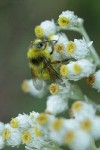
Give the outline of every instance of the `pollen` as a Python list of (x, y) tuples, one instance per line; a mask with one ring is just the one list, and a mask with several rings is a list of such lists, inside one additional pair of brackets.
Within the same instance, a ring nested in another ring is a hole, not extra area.
[(8, 139), (10, 135), (10, 130), (8, 129), (4, 129), (3, 133), (2, 134), (3, 139)]
[(64, 140), (65, 144), (69, 144), (68, 145), (72, 143), (75, 137), (75, 135), (74, 131), (68, 131), (65, 136)]
[(94, 75), (90, 75), (90, 76), (86, 78), (86, 80), (87, 84), (92, 85), (95, 81), (95, 76)]
[(12, 119), (10, 122), (11, 127), (14, 128), (18, 128), (18, 126), (19, 124), (17, 119), (13, 118)]
[(81, 101), (77, 101), (73, 103), (72, 106), (71, 110), (76, 112), (80, 111), (83, 105)]
[(60, 69), (60, 73), (63, 77), (67, 77), (69, 73), (68, 68), (66, 65), (62, 65)]
[(52, 123), (51, 127), (53, 127), (51, 128), (57, 131), (61, 129), (63, 125), (63, 119), (57, 119)]
[(73, 68), (75, 73), (77, 73), (77, 74), (81, 72), (82, 69), (80, 65), (76, 64), (75, 64)]
[(43, 37), (44, 33), (43, 28), (42, 30), (41, 26), (36, 26), (35, 29), (35, 35), (40, 38)]
[(64, 45), (62, 44), (56, 44), (54, 47), (54, 48), (57, 52), (62, 53), (64, 49)]
[(38, 119), (36, 119), (39, 124), (43, 125), (47, 124), (48, 120), (48, 118), (46, 114), (45, 113), (41, 113), (37, 118)]
[(89, 132), (91, 130), (92, 124), (91, 120), (87, 119), (86, 119), (82, 121), (80, 126), (82, 127), (80, 128), (86, 132)]
[(59, 88), (57, 84), (56, 83), (52, 83), (50, 86), (50, 93), (53, 94), (57, 94), (59, 90)]
[(70, 25), (70, 23), (71, 23), (69, 19), (65, 17), (59, 17), (58, 22), (59, 26), (63, 27), (66, 26)]
[(69, 54), (73, 54), (76, 48), (76, 46), (74, 42), (70, 41), (67, 45), (66, 50), (67, 48), (67, 53)]
[(39, 127), (34, 127), (34, 134), (38, 137), (42, 136), (42, 132), (37, 128)]
[(26, 143), (30, 142), (31, 138), (31, 136), (29, 132), (27, 131), (25, 131), (22, 135), (22, 140), (23, 144), (28, 144)]
[(27, 80), (24, 80), (22, 83), (21, 88), (23, 92), (27, 93), (29, 90), (29, 86)]

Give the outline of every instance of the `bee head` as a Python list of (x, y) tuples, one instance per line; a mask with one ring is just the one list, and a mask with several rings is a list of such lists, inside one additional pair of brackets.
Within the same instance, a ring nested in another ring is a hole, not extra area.
[(44, 44), (40, 39), (36, 39), (34, 42), (34, 46), (38, 49), (39, 49), (43, 48)]

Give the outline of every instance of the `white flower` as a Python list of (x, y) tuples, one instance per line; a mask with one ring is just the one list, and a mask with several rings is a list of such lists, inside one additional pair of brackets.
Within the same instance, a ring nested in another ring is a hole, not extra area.
[(100, 70), (99, 70), (93, 74), (94, 80), (93, 84), (92, 82), (92, 87), (98, 90), (99, 93), (100, 91)]
[(74, 15), (74, 12), (72, 11), (63, 11), (59, 16), (58, 22), (59, 26), (63, 28), (70, 27), (70, 26), (77, 25), (78, 21), (78, 17)]
[(57, 119), (53, 120), (50, 126), (50, 138), (54, 141), (58, 143), (59, 143), (60, 146), (61, 144), (62, 146), (64, 137), (66, 130), (66, 128), (64, 126), (64, 119), (60, 118), (62, 119)]
[(5, 145), (5, 142), (1, 135), (0, 136), (0, 149), (3, 149)]
[(95, 108), (93, 108), (92, 104), (87, 103), (83, 101), (77, 101), (73, 103), (71, 109), (73, 115), (76, 119), (79, 118), (77, 119), (82, 118), (84, 117), (82, 116), (95, 116), (95, 112), (96, 112)]
[(76, 81), (81, 79), (82, 78), (87, 77), (94, 72), (95, 67), (89, 60), (85, 59), (81, 59), (75, 62), (71, 62), (67, 65), (62, 65), (60, 69), (60, 72), (63, 77), (67, 77), (70, 79), (68, 80), (72, 80)]
[(92, 42), (88, 43), (90, 44), (86, 43), (87, 42), (83, 39), (79, 39), (81, 40), (74, 39), (74, 42), (71, 41), (67, 42), (65, 53), (67, 56), (72, 57), (76, 59), (80, 59), (84, 58), (88, 55), (89, 49), (90, 45), (91, 47)]
[[(32, 95), (37, 98), (41, 98), (45, 96), (47, 93), (48, 89), (45, 81), (42, 81), (38, 79), (33, 79), (35, 80), (29, 79), (31, 80), (24, 80), (22, 84), (22, 90), (27, 93), (27, 92), (31, 94)], [(38, 88), (40, 89), (37, 89)]]
[(22, 130), (26, 129), (30, 127), (29, 120), (29, 119), (28, 115), (25, 114), (21, 115), (23, 114), (19, 114), (16, 118), (12, 118), (12, 120), (10, 122), (11, 127), (14, 128), (21, 128)]
[(69, 97), (70, 95), (71, 85), (69, 81), (67, 80), (63, 80), (63, 83), (62, 84), (52, 83), (49, 87), (50, 93), (54, 95), (56, 94), (65, 95), (67, 96), (65, 97)]
[(91, 134), (93, 137), (93, 138), (97, 140), (100, 139), (100, 117), (96, 116), (95, 117), (93, 120), (93, 124)]
[(10, 131), (10, 135), (8, 139), (7, 137), (7, 145), (14, 147), (15, 146), (19, 146), (21, 143), (22, 142), (21, 137), (21, 132), (17, 129), (11, 129)]
[(48, 21), (50, 20), (48, 20), (41, 22), (42, 23), (38, 26), (36, 26), (35, 31), (35, 35), (40, 38), (45, 36), (46, 37), (47, 37), (52, 34), (55, 34), (57, 29), (56, 28), (56, 24), (55, 26), (54, 20)]
[(90, 146), (91, 142), (91, 137), (87, 134), (79, 130), (80, 131), (76, 131), (75, 133), (75, 137), (72, 142), (73, 143), (68, 144), (69, 147), (73, 150), (81, 150), (79, 149), (83, 150), (87, 150)]
[(54, 40), (57, 41), (54, 45), (54, 51), (52, 55), (53, 60), (59, 60), (59, 61), (67, 58), (66, 57), (64, 54), (65, 49), (66, 45), (66, 44), (68, 41), (68, 40), (67, 36), (63, 33), (58, 33), (60, 34), (52, 35), (50, 38), (50, 40)]
[(55, 115), (60, 113), (68, 109), (68, 101), (67, 103), (68, 99), (66, 97), (58, 95), (52, 95), (48, 97), (46, 105), (46, 112), (48, 112)]

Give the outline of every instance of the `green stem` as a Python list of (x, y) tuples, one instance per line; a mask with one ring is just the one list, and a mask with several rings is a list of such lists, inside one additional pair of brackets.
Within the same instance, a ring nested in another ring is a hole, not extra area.
[[(93, 45), (92, 44), (90, 48), (91, 52), (91, 55), (96, 65), (96, 66), (100, 67), (100, 58), (97, 53)], [(83, 25), (81, 24), (79, 29), (79, 33), (83, 36), (88, 43), (91, 41)]]

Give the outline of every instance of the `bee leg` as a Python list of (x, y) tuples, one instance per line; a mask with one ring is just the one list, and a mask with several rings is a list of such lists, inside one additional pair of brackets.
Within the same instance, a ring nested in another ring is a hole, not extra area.
[(67, 64), (71, 61), (76, 61), (76, 59), (72, 58), (70, 59), (66, 59), (59, 61), (54, 61), (50, 63), (53, 64), (58, 64), (66, 62)]

